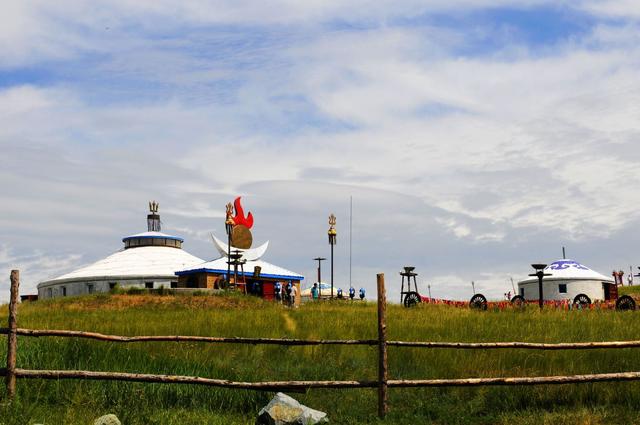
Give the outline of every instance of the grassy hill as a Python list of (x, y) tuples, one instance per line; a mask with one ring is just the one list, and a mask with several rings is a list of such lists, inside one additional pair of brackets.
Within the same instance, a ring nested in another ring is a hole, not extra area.
[[(294, 310), (250, 297), (232, 294), (225, 296), (150, 296), (102, 295), (20, 304), (18, 327), (84, 330), (123, 335), (187, 335), (315, 338), (377, 338), (376, 304), (341, 302), (304, 305)], [(145, 343), (123, 344), (74, 339), (19, 337), (18, 367), (41, 369), (78, 369), (190, 375), (248, 381), (303, 379), (376, 379), (377, 352), (375, 347), (328, 346), (324, 347), (294, 347), (222, 345), (195, 343)], [(273, 393), (177, 385), (104, 382), (18, 380), (18, 395), (13, 405), (0, 405), (0, 424), (90, 424), (97, 415), (116, 413), (125, 424), (253, 424), (257, 411), (269, 400)], [(390, 389), (390, 414), (385, 423), (408, 424), (432, 422), (469, 424), (546, 423), (587, 424), (640, 422), (640, 383), (604, 383), (560, 386), (417, 389)], [(396, 305), (389, 308), (388, 338), (396, 340), (566, 342), (640, 339), (640, 312), (527, 310), (479, 311), (425, 305), (409, 310)], [(389, 352), (390, 378), (445, 378), (546, 375), (603, 372), (640, 371), (640, 349), (541, 352), (526, 350), (472, 351), (390, 347)], [(376, 390), (312, 390), (302, 394), (290, 394), (303, 403), (329, 413), (332, 424), (376, 424)], [(0, 358), (5, 359), (6, 341), (0, 336)], [(0, 308), (0, 317), (6, 317), (6, 306)]]

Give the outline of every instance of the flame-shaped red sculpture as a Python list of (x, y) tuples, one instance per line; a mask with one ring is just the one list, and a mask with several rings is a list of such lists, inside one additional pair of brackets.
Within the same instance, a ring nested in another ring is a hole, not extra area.
[(250, 229), (253, 225), (253, 217), (251, 212), (245, 217), (243, 209), (241, 205), (241, 197), (237, 197), (234, 202), (234, 206), (236, 214), (233, 218), (235, 225), (243, 225)]

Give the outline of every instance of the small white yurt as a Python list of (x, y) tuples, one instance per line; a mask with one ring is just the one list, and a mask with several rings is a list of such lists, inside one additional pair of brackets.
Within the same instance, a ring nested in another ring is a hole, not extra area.
[[(325, 282), (321, 282), (319, 286), (320, 290), (319, 294), (324, 298), (331, 298), (331, 285)], [(312, 291), (313, 283), (312, 285), (301, 291), (301, 297), (304, 299), (312, 299)], [(339, 287), (334, 286), (333, 291), (334, 289), (334, 297), (337, 297)], [(348, 290), (346, 294), (343, 290), (343, 296), (346, 297), (348, 296)], [(318, 284), (315, 281), (314, 284)]]
[[(597, 300), (609, 300), (617, 296), (617, 288), (612, 277), (605, 276), (573, 260), (563, 259), (549, 264), (543, 271), (552, 275), (543, 277), (543, 299), (556, 301), (567, 300), (574, 302), (590, 303)], [(539, 283), (537, 277), (532, 276), (518, 282), (519, 294), (526, 300), (539, 300)]]

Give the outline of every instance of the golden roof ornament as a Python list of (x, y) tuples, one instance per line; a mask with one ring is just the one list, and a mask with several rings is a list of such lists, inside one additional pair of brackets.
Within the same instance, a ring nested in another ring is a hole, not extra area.
[(159, 206), (159, 204), (154, 200), (149, 202), (149, 209), (152, 214), (157, 214)]
[(329, 217), (329, 223), (330, 227), (328, 233), (334, 235), (338, 234), (337, 233), (336, 228), (335, 230), (336, 220), (336, 216), (332, 213)]
[(329, 227), (328, 233), (329, 241), (330, 245), (334, 245), (336, 244), (337, 234), (337, 230), (335, 229), (336, 221), (336, 216), (332, 213), (329, 217), (329, 221), (330, 229)]
[(225, 224), (228, 224), (235, 225), (235, 223), (233, 219), (233, 207), (232, 203), (228, 203), (226, 206), (226, 217)]

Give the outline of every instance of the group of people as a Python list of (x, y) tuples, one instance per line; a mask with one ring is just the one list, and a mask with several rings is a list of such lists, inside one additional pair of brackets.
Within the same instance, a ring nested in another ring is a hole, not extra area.
[(284, 295), (282, 285), (280, 282), (276, 282), (274, 286), (274, 292), (275, 298), (277, 302), (283, 302), (289, 306), (294, 306), (297, 293), (297, 287), (290, 282), (286, 283), (284, 290)]
[[(296, 299), (298, 290), (296, 286), (290, 282), (283, 286), (279, 281), (274, 284), (274, 297), (276, 302), (283, 303), (288, 306), (294, 306)], [(318, 300), (320, 297), (320, 292), (318, 283), (315, 283), (311, 289), (311, 296), (313, 300)], [(356, 289), (350, 286), (348, 296), (352, 300), (354, 300), (356, 296)], [(360, 300), (365, 300), (366, 292), (364, 288), (360, 288), (359, 295)], [(344, 299), (345, 297), (342, 289), (337, 289), (337, 299)]]

